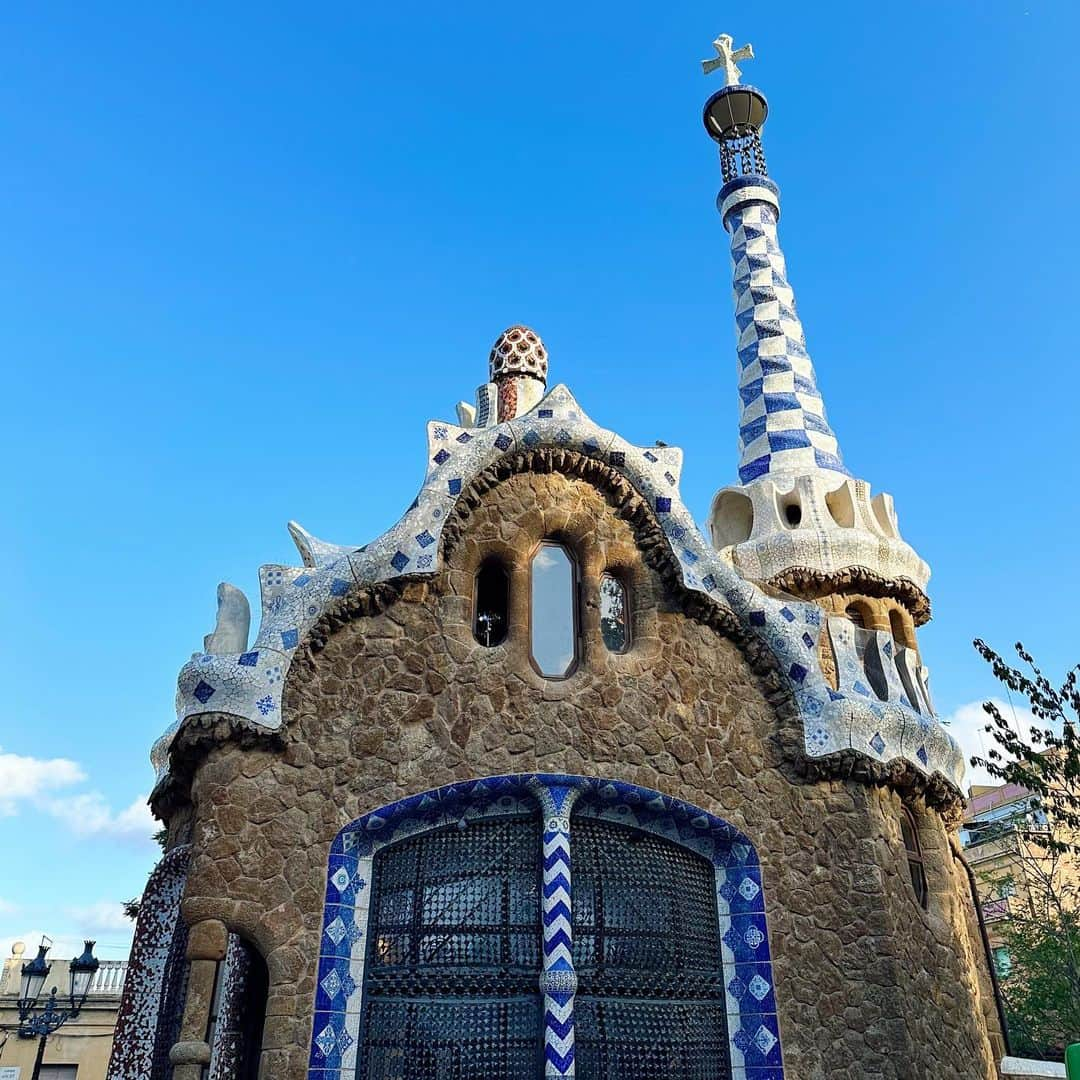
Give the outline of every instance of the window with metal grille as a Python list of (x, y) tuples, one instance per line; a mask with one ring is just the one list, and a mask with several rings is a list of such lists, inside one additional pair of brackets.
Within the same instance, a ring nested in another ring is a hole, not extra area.
[(542, 955), (539, 889), (542, 848), (539, 816), (507, 817), (433, 829), (382, 849), (374, 860), (357, 1080), (515, 1080), (540, 1074), (542, 1013), (538, 982)]
[(912, 886), (918, 901), (923, 908), (928, 907), (928, 889), (924, 861), (918, 836), (918, 829), (913, 815), (906, 807), (902, 807), (900, 821), (902, 837), (904, 843)]
[(581, 816), (575, 818), (571, 833), (573, 876), (573, 955), (579, 983), (575, 1009), (576, 1077), (582, 1080), (725, 1080), (731, 1075), (714, 866), (687, 848), (636, 829)]

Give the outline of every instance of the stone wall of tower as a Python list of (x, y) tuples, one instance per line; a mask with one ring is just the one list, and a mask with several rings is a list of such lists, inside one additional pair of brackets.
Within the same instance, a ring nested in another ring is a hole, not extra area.
[[(327, 629), (320, 649), (293, 662), (285, 692), (283, 730), (274, 742), (213, 741), (213, 723), (181, 747), (175, 771), (189, 780), (193, 818), (191, 867), (182, 911), (189, 924), (217, 919), (258, 946), (271, 973), (262, 1075), (279, 1080), (301, 1080), (307, 1073), (328, 850), (337, 831), (352, 819), (408, 795), (472, 777), (541, 770), (625, 780), (678, 797), (731, 822), (754, 841), (762, 864), (787, 1075), (805, 1080), (829, 1077), (992, 1076), (995, 1054), (993, 1009), (963, 870), (953, 859), (942, 814), (915, 800), (931, 889), (928, 911), (915, 902), (899, 831), (900, 795), (851, 780), (808, 781), (798, 767), (803, 738), (781, 683), (741, 644), (686, 613), (686, 599), (633, 496), (616, 495), (560, 472), (552, 458), (549, 471), (502, 475), (465, 493), (444, 536), (446, 569), (434, 579), (383, 589), (376, 613), (345, 612)], [(563, 539), (579, 558), (582, 576), (582, 663), (565, 682), (541, 679), (528, 661), (528, 558), (541, 538)], [(503, 559), (511, 574), (510, 631), (505, 645), (485, 650), (471, 636), (474, 571), (491, 554)], [(630, 585), (634, 646), (624, 655), (608, 653), (600, 640), (598, 578), (603, 569), (618, 569)]]

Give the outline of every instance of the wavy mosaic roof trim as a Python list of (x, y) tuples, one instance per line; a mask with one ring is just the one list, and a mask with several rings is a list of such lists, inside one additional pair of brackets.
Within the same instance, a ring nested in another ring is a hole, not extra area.
[(836, 692), (825, 682), (817, 658), (817, 644), (825, 619), (816, 604), (773, 599), (738, 575), (707, 542), (678, 493), (683, 451), (673, 447), (637, 447), (591, 421), (564, 384), (553, 388), (528, 414), (490, 428), (465, 428), (441, 421), (428, 423), (428, 470), (422, 489), (399, 523), (363, 548), (321, 542), (296, 525), (289, 525), (305, 565), (298, 567), (267, 565), (260, 569), (262, 619), (256, 639), (245, 652), (233, 655), (198, 654), (180, 671), (176, 701), (177, 721), (157, 742), (151, 756), (160, 781), (167, 775), (169, 746), (183, 722), (203, 714), (227, 714), (269, 731), (280, 727), (282, 689), (291, 660), (323, 613), (352, 591), (403, 576), (438, 573), (441, 530), (461, 493), (483, 469), (514, 453), (539, 448), (562, 448), (593, 456), (621, 474), (650, 505), (679, 564), (684, 585), (727, 607), (771, 649), (792, 687), (804, 720), (807, 753), (815, 757), (850, 748), (881, 762), (902, 757), (927, 774), (937, 772), (959, 787), (964, 761), (956, 743), (935, 720), (897, 702), (880, 702), (853, 674)]

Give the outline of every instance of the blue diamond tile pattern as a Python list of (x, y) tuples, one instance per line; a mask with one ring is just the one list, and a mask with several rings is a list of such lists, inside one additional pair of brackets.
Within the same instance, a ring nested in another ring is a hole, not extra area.
[(713, 865), (719, 906), (718, 930), (723, 946), (731, 1064), (749, 1080), (782, 1080), (784, 1074), (760, 866), (752, 842), (729, 824), (698, 807), (629, 783), (553, 774), (515, 774), (459, 782), (411, 796), (363, 815), (342, 828), (331, 847), (317, 977), (316, 1010), (311, 1030), (308, 1080), (351, 1080), (357, 1067), (345, 1054), (362, 1039), (365, 984), (353, 974), (362, 969), (368, 923), (367, 876), (377, 872), (377, 852), (401, 838), (453, 823), (540, 810), (542, 818), (542, 1023), (543, 1075), (549, 1080), (575, 1077), (575, 1004), (578, 980), (574, 964), (571, 855), (575, 819), (592, 818), (621, 823), (692, 849)]
[(216, 692), (215, 688), (204, 681), (200, 681), (193, 691), (193, 696), (198, 699), (204, 706)]
[(786, 277), (785, 261), (777, 236), (777, 208), (764, 201), (748, 201), (728, 212), (725, 224), (731, 235), (737, 345), (740, 374), (740, 479), (744, 484), (770, 473), (826, 470), (850, 476), (842, 462), (837, 440), (828, 423), (795, 304), (794, 293)]
[[(590, 420), (564, 385), (551, 389), (533, 411), (489, 429), (434, 422), (428, 428), (427, 472), (420, 493), (392, 529), (363, 546), (330, 544), (290, 525), (304, 565), (261, 567), (262, 617), (259, 632), (246, 651), (225, 655), (197, 654), (181, 670), (177, 696), (178, 724), (165, 733), (151, 754), (161, 780), (169, 769), (169, 748), (180, 726), (210, 709), (273, 730), (285, 722), (282, 694), (292, 660), (326, 612), (340, 608), (340, 598), (403, 574), (431, 574), (441, 570), (440, 538), (461, 497), (482, 473), (517, 448), (576, 446), (610, 465), (648, 503), (678, 566), (684, 588), (731, 612), (772, 655), (800, 710), (807, 752), (815, 756), (851, 749), (880, 761), (887, 756), (907, 758), (919, 769), (958, 785), (963, 771), (963, 753), (920, 701), (905, 702), (900, 684), (890, 678), (888, 700), (881, 700), (868, 686), (851, 644), (852, 665), (841, 665), (839, 688), (828, 686), (816, 652), (819, 626), (835, 638), (829, 622), (813, 604), (768, 596), (724, 563), (698, 529), (679, 492), (682, 452), (668, 446), (636, 447)], [(783, 262), (775, 243), (773, 211), (759, 199), (729, 212), (727, 224), (736, 234), (738, 292), (743, 331), (759, 331), (744, 383), (744, 449), (762, 450), (764, 472), (810, 453), (817, 464), (834, 452), (821, 441), (827, 430), (810, 418), (817, 401), (808, 360), (788, 345), (794, 308), (784, 297)], [(794, 416), (805, 426), (797, 431), (782, 425)], [(879, 734), (884, 747), (878, 754), (868, 739)], [(773, 385), (790, 375), (790, 386)]]

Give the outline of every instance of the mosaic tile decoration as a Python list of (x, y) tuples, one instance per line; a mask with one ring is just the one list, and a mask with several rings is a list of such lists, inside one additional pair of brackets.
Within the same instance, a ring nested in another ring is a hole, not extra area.
[(118, 1014), (111, 1055), (105, 1080), (145, 1080), (165, 1073), (154, 1069), (166, 1062), (176, 1033), (165, 1029), (173, 1021), (177, 1026), (183, 1010), (181, 979), (186, 982), (186, 966), (183, 961), (187, 930), (180, 916), (180, 904), (190, 863), (190, 847), (184, 844), (173, 848), (164, 855), (152, 872), (143, 893)]
[(837, 440), (829, 425), (790, 285), (776, 227), (779, 211), (775, 186), (765, 178), (754, 178), (751, 186), (736, 180), (722, 191), (721, 214), (731, 237), (738, 357), (740, 365), (740, 479), (744, 484), (768, 473), (805, 473), (819, 468), (850, 476), (842, 461)]
[(574, 1077), (573, 1007), (576, 981), (573, 969), (569, 840), (574, 816), (580, 814), (633, 826), (684, 846), (707, 858), (715, 866), (717, 907), (722, 946), (733, 1080), (783, 1080), (783, 1064), (760, 864), (750, 839), (719, 818), (669, 796), (622, 782), (562, 775), (524, 774), (461, 782), (411, 797), (365, 815), (343, 828), (331, 846), (323, 921), (308, 1080), (350, 1080), (355, 1071), (363, 991), (363, 974), (373, 857), (381, 847), (423, 831), (462, 821), (533, 810), (538, 802), (544, 817), (544, 968), (539, 980), (545, 996), (544, 1068), (546, 1077)]
[[(778, 239), (779, 187), (765, 176), (747, 175), (728, 182), (717, 200), (725, 228), (730, 232), (740, 397), (740, 485), (722, 488), (714, 498), (709, 518), (713, 543), (745, 578), (765, 582), (793, 568), (809, 568), (826, 573), (856, 567), (889, 579), (906, 578), (925, 593), (930, 568), (900, 536), (890, 495), (872, 495), (868, 483), (855, 479), (843, 464), (835, 435), (829, 425)], [(785, 520), (785, 508), (794, 505), (800, 510), (795, 522)], [(742, 530), (748, 514), (753, 524), (748, 536)]]
[(570, 812), (581, 791), (579, 786), (547, 782), (535, 777), (529, 789), (540, 804), (543, 816), (543, 881), (542, 885), (543, 965), (540, 987), (544, 995), (545, 1055), (545, 1076), (572, 1077), (574, 1061), (573, 997), (576, 986), (572, 954), (572, 933), (570, 831)]
[[(354, 589), (406, 575), (435, 573), (439, 568), (441, 531), (456, 501), (478, 473), (503, 457), (527, 448), (567, 448), (595, 457), (619, 472), (651, 506), (679, 565), (684, 585), (733, 611), (774, 653), (801, 705), (807, 733), (807, 753), (826, 753), (810, 735), (811, 728), (826, 730), (832, 750), (843, 744), (867, 752), (848, 739), (847, 701), (879, 718), (886, 758), (905, 757), (902, 715), (878, 702), (861, 700), (847, 690), (830, 691), (815, 657), (822, 612), (814, 605), (772, 598), (742, 578), (705, 538), (679, 495), (682, 451), (669, 446), (637, 447), (591, 421), (564, 384), (549, 391), (531, 411), (513, 420), (481, 429), (432, 421), (428, 426), (428, 471), (421, 490), (401, 520), (382, 536), (363, 547), (344, 547), (319, 540), (295, 524), (290, 526), (304, 565), (300, 567), (264, 566), (260, 571), (262, 620), (255, 641), (243, 654), (226, 655), (197, 654), (180, 672), (177, 695), (177, 724), (161, 737), (150, 754), (161, 783), (168, 766), (168, 751), (180, 723), (204, 713), (226, 713), (266, 729), (281, 726), (281, 692), (291, 659), (325, 610)], [(962, 756), (944, 731), (937, 754), (908, 758), (920, 771), (939, 772), (958, 786), (962, 776)]]
[(235, 933), (229, 933), (227, 941), (226, 954), (218, 973), (217, 1016), (214, 1026), (210, 1061), (206, 1076), (208, 1080), (235, 1080), (242, 1064), (244, 1033), (244, 1008), (252, 962), (250, 947)]
[[(753, 581), (766, 581), (794, 567), (810, 568), (827, 573), (855, 567), (867, 570), (885, 579), (905, 578), (925, 593), (931, 568), (899, 534), (891, 497), (884, 493), (873, 495), (867, 482), (820, 470), (796, 476), (769, 474), (744, 485), (729, 485), (716, 492), (710, 510), (710, 533), (724, 560)], [(731, 534), (737, 526), (741, 505), (749, 500), (751, 524), (749, 536)], [(790, 502), (799, 507), (799, 522), (794, 525), (785, 519), (783, 507)], [(850, 518), (840, 525), (830, 508), (842, 501)]]

